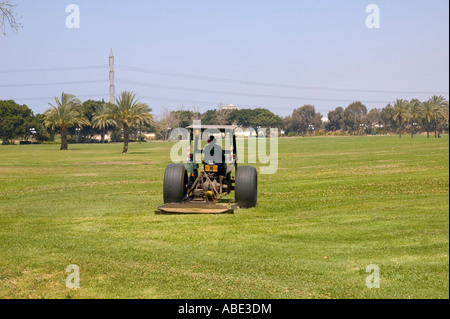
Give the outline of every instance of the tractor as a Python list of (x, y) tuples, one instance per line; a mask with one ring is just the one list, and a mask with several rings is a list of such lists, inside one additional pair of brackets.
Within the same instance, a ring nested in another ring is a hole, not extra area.
[[(200, 127), (188, 126), (188, 150), (185, 163), (170, 163), (165, 169), (163, 185), (163, 196), (164, 204), (154, 212), (158, 214), (188, 214), (203, 213), (210, 214), (233, 213), (235, 209), (255, 207), (257, 202), (257, 173), (254, 166), (238, 166), (237, 161), (238, 157), (234, 130), (238, 127), (233, 125), (218, 126), (214, 125), (203, 125)], [(224, 139), (228, 149), (224, 150), (211, 139), (219, 134)], [(231, 205), (231, 200), (222, 198), (234, 191), (235, 204)], [(202, 148), (202, 137), (209, 136), (207, 147)], [(222, 203), (229, 203), (225, 207)]]

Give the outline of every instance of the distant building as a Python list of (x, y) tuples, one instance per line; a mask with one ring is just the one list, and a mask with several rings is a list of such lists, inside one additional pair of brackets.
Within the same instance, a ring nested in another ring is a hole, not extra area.
[(330, 122), (328, 121), (330, 120), (326, 117), (322, 117), (322, 119), (321, 120), (323, 124)]
[(237, 110), (239, 109), (238, 106), (231, 104), (227, 104), (229, 105), (222, 106), (221, 109), (228, 110)]

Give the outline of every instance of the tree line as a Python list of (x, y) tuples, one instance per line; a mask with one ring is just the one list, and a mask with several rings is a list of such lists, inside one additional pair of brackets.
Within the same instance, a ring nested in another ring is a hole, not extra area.
[(201, 120), (203, 125), (227, 125), (234, 124), (247, 128), (253, 128), (258, 135), (259, 127), (265, 128), (276, 127), (284, 131), (284, 135), (319, 135), (326, 134), (330, 135), (397, 134), (409, 133), (413, 138), (415, 134), (426, 132), (428, 138), (433, 131), (435, 138), (442, 132), (449, 132), (449, 103), (443, 96), (434, 96), (425, 101), (399, 99), (383, 108), (373, 108), (369, 110), (362, 102), (356, 101), (345, 107), (337, 107), (327, 114), (328, 121), (323, 121), (323, 115), (315, 110), (314, 105), (307, 104), (293, 110), (290, 116), (281, 117), (266, 108), (244, 109), (228, 109), (222, 106), (200, 113), (198, 109), (186, 110), (182, 107), (174, 111), (164, 109), (161, 115), (155, 120), (148, 105), (139, 101), (134, 93), (125, 91), (121, 93), (114, 103), (90, 100), (82, 102), (71, 94), (62, 93), (61, 98), (55, 97), (55, 101), (45, 113), (36, 115), (25, 105), (19, 105), (12, 100), (0, 101), (0, 136), (3, 145), (10, 144), (17, 138), (27, 140), (31, 137), (38, 141), (53, 141), (57, 133), (61, 138), (61, 150), (66, 150), (75, 135), (78, 142), (89, 142), (98, 141), (93, 137), (100, 134), (102, 143), (105, 142), (105, 136), (109, 133), (111, 142), (124, 142), (123, 153), (127, 153), (129, 141), (142, 141), (142, 132), (154, 133), (158, 139), (167, 139), (171, 130), (177, 127), (185, 127), (192, 124), (193, 120)]
[(155, 128), (162, 139), (172, 128), (189, 126), (194, 120), (200, 119), (204, 125), (224, 125), (235, 124), (246, 128), (251, 127), (258, 133), (258, 128), (278, 127), (284, 131), (285, 135), (307, 135), (336, 134), (340, 135), (375, 134), (397, 134), (401, 137), (404, 132), (410, 133), (411, 137), (422, 132), (426, 132), (429, 138), (431, 131), (437, 136), (439, 132), (448, 132), (449, 126), (449, 103), (443, 96), (434, 96), (424, 102), (414, 98), (410, 101), (399, 99), (383, 108), (373, 108), (369, 110), (362, 102), (358, 101), (351, 103), (346, 107), (337, 107), (328, 113), (326, 121), (321, 113), (316, 111), (315, 106), (307, 104), (293, 110), (291, 115), (283, 117), (277, 115), (265, 108), (247, 109), (228, 109), (220, 106), (216, 109), (208, 110), (202, 114), (197, 111), (185, 110), (181, 108), (175, 112), (165, 109)]
[(120, 94), (115, 103), (106, 103), (102, 101), (87, 100), (83, 103), (73, 95), (63, 92), (61, 98), (55, 97), (55, 101), (45, 113), (36, 115), (25, 105), (20, 105), (11, 100), (5, 101), (0, 101), (0, 136), (3, 145), (12, 144), (17, 137), (27, 140), (32, 137), (39, 141), (53, 141), (57, 131), (61, 138), (61, 150), (68, 150), (68, 136), (81, 135), (83, 141), (93, 141), (93, 135), (101, 135), (101, 142), (103, 142), (107, 129), (119, 136), (123, 136), (123, 153), (127, 153), (129, 140), (136, 128), (146, 125), (152, 124), (153, 120), (152, 111), (147, 104), (139, 102), (134, 93), (125, 91)]
[(383, 108), (374, 108), (368, 111), (365, 105), (360, 102), (351, 103), (347, 108), (338, 107), (334, 110), (328, 113), (328, 118), (329, 122), (325, 125), (325, 129), (329, 131), (344, 131), (348, 133), (359, 134), (382, 134), (393, 133), (397, 134), (401, 137), (403, 133), (409, 133), (411, 137), (422, 132), (426, 132), (428, 138), (433, 131), (436, 138), (439, 132), (448, 132), (449, 126), (449, 103), (443, 96), (434, 96), (424, 102), (417, 99), (407, 100), (399, 99)]

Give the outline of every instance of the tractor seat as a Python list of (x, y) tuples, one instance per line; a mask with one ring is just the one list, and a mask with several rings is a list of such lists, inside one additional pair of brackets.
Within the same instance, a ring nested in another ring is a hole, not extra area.
[[(203, 151), (204, 156), (203, 160), (203, 164), (208, 165), (217, 165), (224, 166), (225, 162), (225, 153), (223, 149), (219, 146), (215, 144), (211, 145), (212, 144), (208, 145), (207, 145)], [(215, 150), (220, 152), (219, 154), (215, 154)]]

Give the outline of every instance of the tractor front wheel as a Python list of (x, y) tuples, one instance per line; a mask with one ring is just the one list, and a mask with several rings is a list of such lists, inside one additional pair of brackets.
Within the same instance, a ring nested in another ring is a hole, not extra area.
[(255, 167), (249, 166), (242, 166), (238, 168), (236, 173), (235, 190), (235, 201), (239, 207), (246, 208), (255, 207), (257, 202), (257, 172)]

